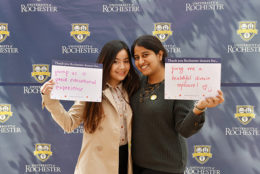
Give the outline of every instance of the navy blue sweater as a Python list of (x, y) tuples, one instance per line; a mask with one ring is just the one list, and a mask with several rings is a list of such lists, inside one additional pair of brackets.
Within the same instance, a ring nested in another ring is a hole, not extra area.
[(133, 110), (133, 130), (132, 150), (133, 162), (138, 166), (164, 172), (175, 173), (179, 173), (184, 171), (187, 163), (187, 146), (185, 138), (189, 137), (199, 131), (205, 120), (205, 115), (203, 112), (200, 116), (193, 114), (194, 101), (186, 100), (164, 100), (164, 82), (161, 83), (159, 87), (154, 90), (150, 95), (154, 94), (158, 97), (154, 100), (151, 100), (149, 96), (144, 98), (140, 102), (140, 96), (143, 96), (144, 89), (147, 85), (147, 78), (143, 77), (141, 81), (141, 88), (135, 93), (131, 99), (131, 106)]

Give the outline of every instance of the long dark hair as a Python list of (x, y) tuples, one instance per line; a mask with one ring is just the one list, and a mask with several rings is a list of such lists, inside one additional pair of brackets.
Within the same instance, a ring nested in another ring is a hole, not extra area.
[(134, 55), (134, 50), (135, 46), (140, 46), (153, 51), (156, 54), (158, 54), (160, 50), (163, 51), (162, 62), (163, 66), (165, 63), (165, 59), (167, 56), (167, 52), (160, 40), (156, 37), (152, 35), (145, 35), (138, 37), (133, 43), (131, 47), (131, 53), (133, 57)]
[[(97, 60), (97, 63), (102, 63), (103, 65), (103, 71), (102, 90), (103, 90), (108, 87), (106, 85), (110, 77), (110, 72), (112, 64), (113, 64), (117, 54), (123, 49), (127, 52), (130, 64), (130, 69), (128, 74), (122, 83), (124, 88), (127, 92), (129, 97), (130, 98), (133, 94), (139, 87), (139, 78), (135, 70), (131, 61), (131, 58), (129, 49), (127, 45), (123, 41), (117, 40), (112, 40), (104, 45), (101, 51)], [(102, 119), (104, 114), (103, 113), (102, 103), (96, 102), (88, 102), (87, 105), (87, 109), (86, 107), (87, 112), (86, 116), (84, 120), (84, 126), (85, 130), (89, 133), (94, 133), (97, 128), (99, 125)]]

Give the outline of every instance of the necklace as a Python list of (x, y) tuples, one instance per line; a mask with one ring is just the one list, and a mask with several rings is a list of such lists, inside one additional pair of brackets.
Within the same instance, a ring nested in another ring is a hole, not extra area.
[(155, 101), (158, 97), (156, 93), (156, 92), (159, 88), (162, 83), (164, 83), (164, 79), (162, 82), (154, 84), (148, 84), (150, 83), (146, 82), (145, 86), (141, 89), (139, 101), (142, 102), (148, 98), (153, 101), (154, 99)]

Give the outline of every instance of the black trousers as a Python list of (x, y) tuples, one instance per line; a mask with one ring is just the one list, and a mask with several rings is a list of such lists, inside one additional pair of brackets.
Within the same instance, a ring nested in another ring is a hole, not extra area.
[(133, 165), (133, 174), (185, 174), (183, 173), (172, 173), (157, 171), (154, 170), (141, 167), (134, 164)]
[(119, 147), (119, 174), (127, 174), (128, 166), (128, 144), (124, 145)]

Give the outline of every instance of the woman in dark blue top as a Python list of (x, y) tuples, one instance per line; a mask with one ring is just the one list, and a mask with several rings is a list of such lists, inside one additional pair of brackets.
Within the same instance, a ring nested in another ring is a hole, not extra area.
[(204, 99), (202, 99), (195, 104), (195, 102), (190, 100), (164, 100), (164, 75), (165, 69), (164, 64), (167, 53), (160, 40), (154, 36), (148, 35), (144, 35), (135, 40), (132, 46), (131, 51), (135, 61), (136, 66), (143, 76), (141, 82), (141, 88), (135, 93), (131, 99), (131, 104), (133, 112), (133, 132), (132, 151), (134, 167), (134, 174), (183, 174), (187, 163), (187, 146), (185, 138), (189, 137), (199, 131), (205, 120), (205, 109), (215, 107), (224, 101), (222, 92), (219, 90), (217, 96)]

